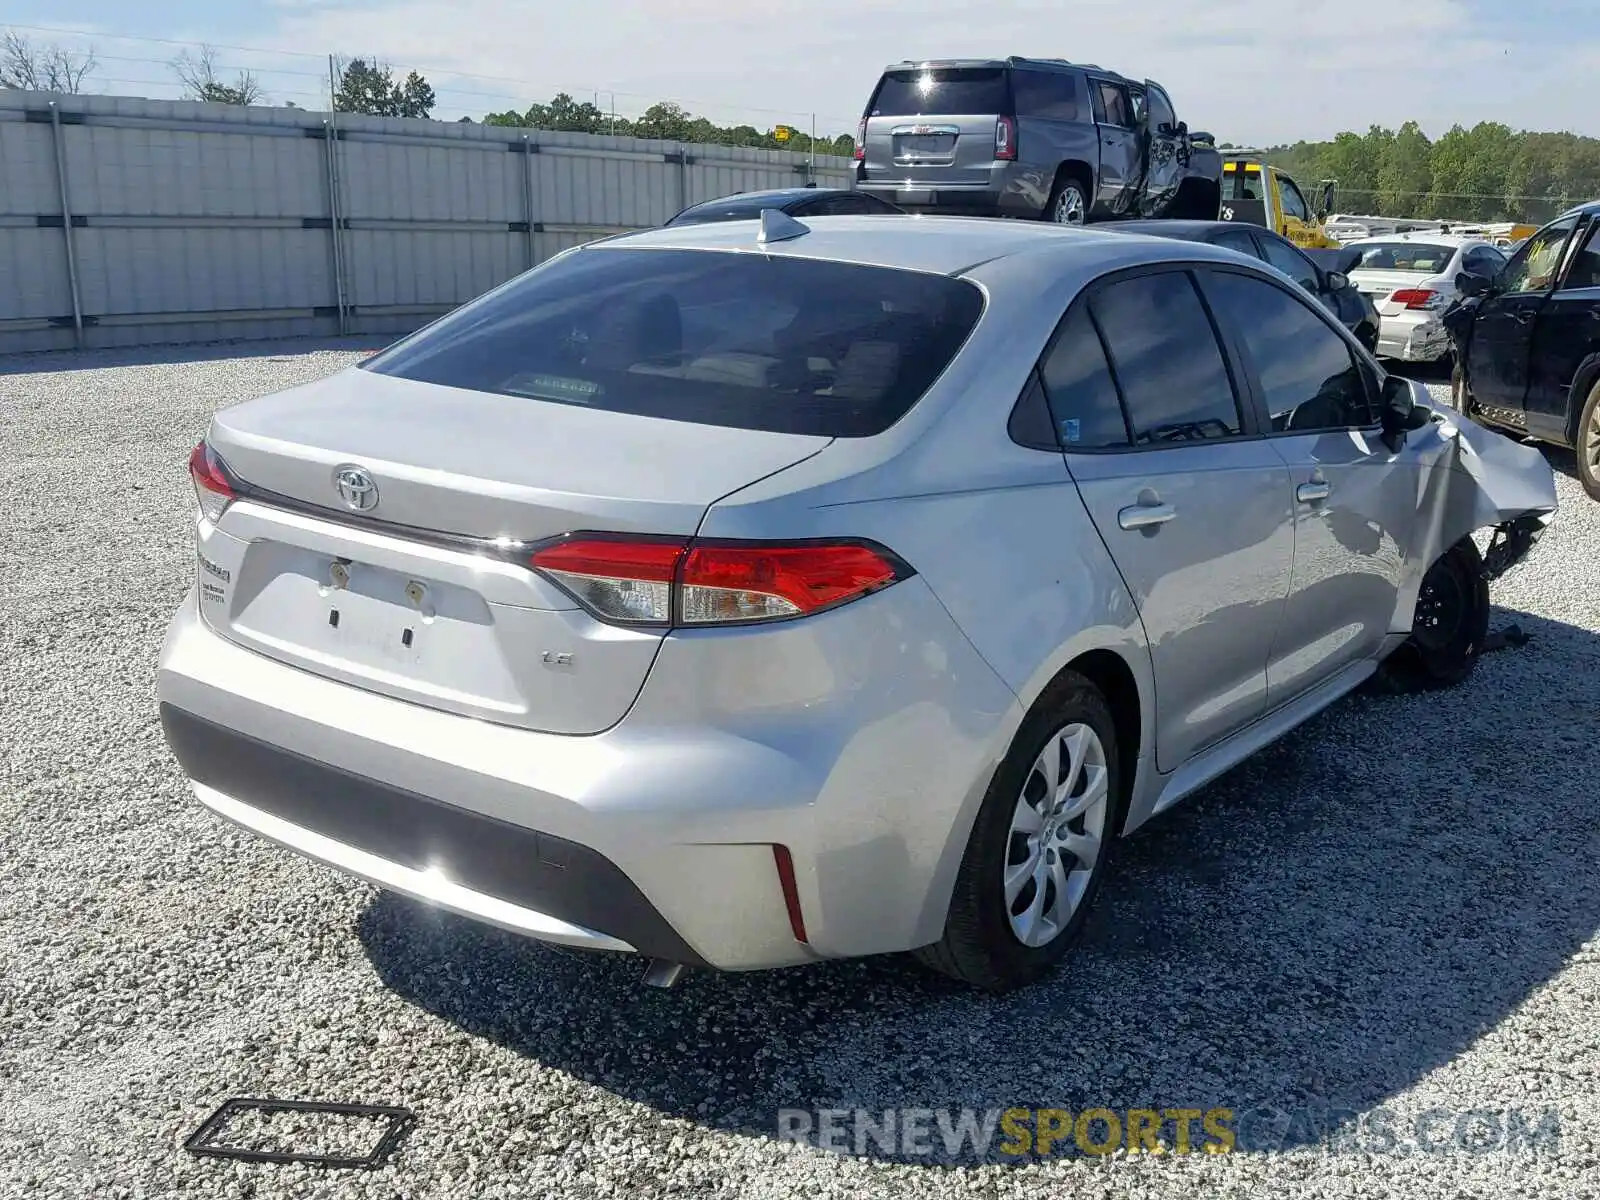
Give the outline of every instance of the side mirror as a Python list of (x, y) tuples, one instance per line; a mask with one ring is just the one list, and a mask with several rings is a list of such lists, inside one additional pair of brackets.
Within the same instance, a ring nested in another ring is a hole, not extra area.
[(1320, 211), (1319, 219), (1325, 220), (1327, 216), (1333, 212), (1336, 192), (1336, 182), (1330, 180), (1323, 182), (1320, 199)]
[(1326, 288), (1331, 291), (1341, 291), (1350, 286), (1350, 280), (1345, 273), (1338, 271), (1330, 271), (1325, 274)]
[(1215, 139), (1213, 134), (1209, 132), (1199, 131), (1189, 131), (1185, 129), (1187, 135), (1192, 143), (1198, 143), (1208, 145), (1214, 145)]
[(1486, 295), (1492, 289), (1492, 280), (1472, 272), (1463, 271), (1458, 273), (1454, 281), (1457, 290), (1463, 297), (1472, 297)]
[(1407, 431), (1424, 427), (1430, 419), (1428, 408), (1416, 405), (1411, 383), (1406, 378), (1387, 374), (1382, 385), (1381, 439), (1391, 453), (1399, 453), (1405, 444)]

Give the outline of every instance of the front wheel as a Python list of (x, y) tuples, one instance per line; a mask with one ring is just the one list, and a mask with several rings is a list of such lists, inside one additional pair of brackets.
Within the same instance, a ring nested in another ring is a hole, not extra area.
[(1416, 605), (1410, 638), (1381, 666), (1380, 677), (1393, 690), (1452, 687), (1465, 681), (1475, 669), (1488, 633), (1490, 598), (1482, 557), (1471, 537), (1464, 538), (1443, 554), (1424, 575)]
[(916, 952), (925, 965), (986, 991), (1004, 992), (1041, 978), (1062, 960), (1079, 937), (1103, 878), (1119, 815), (1120, 769), (1114, 724), (1105, 699), (1089, 680), (1069, 671), (1054, 683), (1021, 726), (982, 803), (959, 870), (941, 941)]

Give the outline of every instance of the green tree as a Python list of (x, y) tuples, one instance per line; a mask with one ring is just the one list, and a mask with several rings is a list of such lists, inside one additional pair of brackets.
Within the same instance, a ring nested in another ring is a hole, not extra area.
[(402, 82), (396, 83), (392, 69), (385, 65), (357, 58), (338, 66), (334, 103), (336, 111), (393, 117), (428, 118), (436, 103), (434, 89), (415, 71), (410, 72)]

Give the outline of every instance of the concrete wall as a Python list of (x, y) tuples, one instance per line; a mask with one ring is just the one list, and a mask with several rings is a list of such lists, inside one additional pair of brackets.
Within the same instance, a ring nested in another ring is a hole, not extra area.
[(684, 206), (731, 192), (799, 184), (848, 185), (853, 176), (849, 159), (817, 156), (812, 177), (805, 154), (338, 114), (330, 139), (328, 114), (298, 110), (0, 91), (0, 352), (315, 334), (404, 333), (569, 246), (622, 231), (658, 225)]

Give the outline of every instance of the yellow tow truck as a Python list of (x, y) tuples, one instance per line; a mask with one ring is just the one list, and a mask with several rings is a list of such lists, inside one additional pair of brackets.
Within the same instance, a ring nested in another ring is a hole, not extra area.
[(1219, 151), (1223, 159), (1222, 192), (1219, 216), (1222, 220), (1246, 222), (1271, 229), (1304, 249), (1338, 248), (1340, 243), (1329, 235), (1323, 224), (1332, 210), (1335, 180), (1322, 181), (1314, 203), (1286, 172), (1265, 162), (1262, 150), (1229, 147)]

